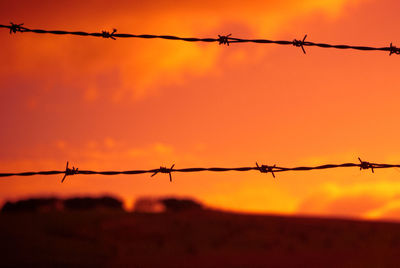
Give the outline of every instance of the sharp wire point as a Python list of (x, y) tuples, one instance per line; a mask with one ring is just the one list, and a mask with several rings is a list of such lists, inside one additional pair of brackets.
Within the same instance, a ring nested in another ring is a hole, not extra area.
[(160, 166), (160, 168), (154, 172), (151, 176), (152, 177), (158, 174), (158, 173), (162, 173), (169, 174), (170, 182), (172, 182), (172, 176), (171, 174), (174, 170), (173, 169), (175, 165), (174, 163), (171, 167), (172, 168), (168, 168), (166, 167)]
[(294, 39), (292, 42), (293, 46), (300, 47), (301, 47), (302, 50), (305, 55), (306, 53), (306, 52), (304, 48), (306, 37), (307, 39), (307, 34), (302, 38), (304, 39), (300, 40)]
[(22, 25), (25, 23), (17, 24), (16, 24), (12, 22), (10, 22), (10, 27), (9, 25), (10, 32), (9, 32), (10, 34), (14, 33), (14, 34), (18, 32), (22, 32)]
[(390, 48), (389, 46), (390, 52), (389, 56), (391, 56), (393, 54), (400, 54), (400, 48), (398, 48), (391, 43), (390, 44)]
[(218, 35), (219, 39), (218, 38), (219, 44), (220, 45), (225, 45), (229, 46), (230, 42), (229, 39), (231, 35), (232, 34), (227, 34), (229, 35)]
[(115, 34), (117, 30), (118, 29), (112, 29), (114, 30), (110, 33), (109, 31), (102, 31), (102, 37), (105, 38), (110, 38), (114, 40), (116, 40)]
[(259, 166), (257, 161), (256, 163), (257, 169), (262, 173), (271, 173), (273, 177), (274, 178), (275, 178), (274, 169), (276, 166), (277, 165), (272, 166), (264, 165)]
[(373, 163), (369, 163), (371, 162), (363, 161), (359, 156), (358, 159), (360, 162), (359, 167), (360, 165), (360, 170), (365, 169), (371, 169), (372, 173), (374, 173), (374, 168), (375, 164)]
[(63, 183), (67, 176), (71, 176), (77, 174), (79, 174), (78, 168), (72, 167), (72, 169), (69, 168), (69, 162), (67, 161), (66, 167), (63, 178), (61, 182), (62, 183)]

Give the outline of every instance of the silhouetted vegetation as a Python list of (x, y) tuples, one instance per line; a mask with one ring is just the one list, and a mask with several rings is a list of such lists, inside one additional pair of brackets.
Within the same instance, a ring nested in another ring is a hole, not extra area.
[(139, 212), (151, 213), (164, 212), (180, 212), (185, 211), (200, 210), (204, 207), (199, 203), (191, 199), (169, 198), (151, 198), (143, 197), (137, 199), (134, 206), (134, 211)]
[(135, 200), (134, 209), (135, 212), (148, 213), (155, 213), (164, 212), (165, 210), (165, 206), (161, 203), (159, 199), (151, 197), (142, 197)]
[(64, 205), (65, 209), (72, 210), (83, 210), (100, 209), (104, 209), (123, 210), (121, 201), (115, 198), (111, 197), (91, 198), (93, 197), (81, 197), (77, 198), (71, 198), (67, 199), (64, 201)]
[(106, 196), (97, 198), (89, 197), (70, 198), (64, 200), (56, 198), (33, 198), (11, 202), (10, 201), (6, 202), (2, 208), (1, 212), (4, 213), (27, 212), (48, 212), (52, 211), (73, 210), (89, 210), (102, 209), (119, 210), (123, 210), (122, 203), (121, 201), (113, 197)]
[(189, 199), (188, 199), (167, 198), (164, 199), (159, 200), (164, 206), (166, 211), (169, 212), (176, 212), (194, 210), (200, 210), (203, 208), (202, 205), (193, 200)]
[(17, 202), (6, 202), (2, 208), (1, 212), (9, 213), (20, 212), (44, 212), (49, 211), (62, 210), (63, 209), (63, 205), (62, 200), (55, 198), (30, 198), (30, 199), (15, 201)]

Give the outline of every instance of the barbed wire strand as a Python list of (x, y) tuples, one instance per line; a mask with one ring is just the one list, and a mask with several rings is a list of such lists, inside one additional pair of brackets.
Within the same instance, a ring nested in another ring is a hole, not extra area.
[(366, 170), (370, 169), (374, 174), (374, 169), (391, 168), (399, 168), (400, 164), (381, 164), (364, 161), (359, 158), (358, 157), (359, 163), (326, 164), (317, 166), (280, 167), (275, 165), (259, 165), (256, 161), (256, 166), (246, 167), (235, 167), (231, 168), (217, 167), (213, 167), (205, 168), (201, 167), (193, 168), (174, 168), (175, 164), (168, 168), (162, 166), (156, 169), (142, 170), (111, 171), (105, 171), (83, 170), (73, 167), (69, 169), (69, 162), (67, 162), (66, 169), (62, 171), (42, 171), (32, 172), (10, 173), (0, 173), (0, 177), (21, 176), (48, 175), (55, 175), (64, 174), (61, 182), (65, 181), (66, 177), (80, 174), (85, 175), (118, 175), (122, 174), (129, 175), (152, 173), (151, 178), (159, 173), (168, 174), (171, 182), (172, 182), (172, 173), (179, 172), (184, 173), (201, 172), (205, 171), (216, 172), (227, 172), (232, 171), (245, 172), (255, 170), (264, 173), (271, 173), (274, 179), (276, 174), (274, 173), (292, 171), (305, 171), (329, 169), (336, 168), (357, 167), (361, 170)]
[(231, 37), (231, 34), (225, 35), (218, 35), (218, 38), (181, 37), (169, 35), (129, 34), (121, 33), (117, 33), (117, 29), (113, 29), (113, 31), (92, 32), (55, 30), (32, 29), (22, 26), (25, 24), (16, 24), (11, 21), (10, 25), (0, 25), (0, 28), (9, 29), (10, 34), (29, 32), (40, 34), (68, 35), (100, 37), (115, 40), (118, 38), (129, 38), (158, 39), (177, 40), (189, 42), (217, 42), (221, 45), (226, 45), (228, 46), (233, 43), (248, 43), (267, 44), (290, 45), (301, 48), (304, 54), (306, 54), (305, 46), (314, 46), (322, 48), (347, 49), (366, 51), (384, 51), (389, 52), (389, 55), (395, 54), (400, 55), (400, 48), (395, 46), (390, 42), (390, 46), (384, 47), (359, 46), (351, 45), (337, 45), (307, 41), (306, 42), (307, 35), (305, 35), (303, 39), (293, 39), (292, 41), (280, 40), (256, 39), (247, 39)]

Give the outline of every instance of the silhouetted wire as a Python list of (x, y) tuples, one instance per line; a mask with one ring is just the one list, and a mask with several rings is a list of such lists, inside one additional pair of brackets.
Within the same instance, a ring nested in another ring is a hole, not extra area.
[[(307, 35), (301, 40), (294, 39), (293, 41), (278, 41), (263, 39), (248, 39), (234, 38), (230, 35), (218, 35), (218, 38), (188, 38), (166, 35), (145, 35), (123, 34), (118, 33), (114, 28), (112, 32), (104, 31), (100, 33), (91, 33), (79, 31), (41, 30), (43, 29), (30, 29), (23, 26), (23, 24), (15, 24), (11, 22), (10, 25), (0, 25), (0, 28), (5, 28), (9, 29), (10, 34), (20, 32), (30, 32), (42, 34), (71, 35), (101, 37), (116, 40), (116, 38), (140, 38), (151, 39), (155, 38), (171, 40), (178, 40), (190, 42), (217, 42), (220, 44), (229, 46), (230, 43), (243, 43), (247, 42), (256, 43), (286, 45), (291, 45), (301, 48), (306, 55), (305, 46), (315, 46), (324, 48), (351, 49), (366, 51), (390, 51), (389, 55), (396, 54), (400, 54), (400, 48), (394, 47), (391, 42), (390, 47), (349, 46), (351, 45), (335, 45), (306, 41)], [(264, 173), (271, 173), (275, 179), (275, 172), (296, 171), (305, 171), (325, 169), (349, 167), (358, 167), (361, 169), (371, 169), (372, 173), (376, 168), (398, 168), (400, 165), (384, 164), (380, 164), (363, 161), (359, 158), (360, 163), (329, 164), (311, 167), (309, 166), (294, 167), (290, 168), (264, 165), (259, 166), (257, 162), (255, 167), (219, 168), (221, 167), (201, 168), (190, 168), (174, 169), (174, 164), (171, 168), (161, 167), (157, 169), (143, 170), (113, 171), (101, 171), (83, 170), (73, 167), (72, 169), (68, 167), (68, 162), (64, 171), (44, 171), (32, 172), (10, 173), (0, 173), (0, 177), (19, 176), (50, 175), (64, 174), (61, 183), (69, 176), (80, 174), (89, 175), (95, 174), (102, 175), (114, 175), (125, 174), (129, 175), (149, 173), (152, 173), (151, 178), (159, 173), (164, 173), (169, 175), (170, 181), (172, 181), (172, 172), (198, 172), (207, 171), (216, 172), (239, 171), (244, 172), (254, 170)]]
[(78, 31), (49, 30), (25, 28), (23, 23), (17, 24), (11, 22), (10, 25), (0, 25), (0, 28), (4, 28), (9, 29), (10, 34), (20, 32), (30, 32), (40, 34), (70, 35), (85, 36), (90, 36), (114, 39), (119, 38), (137, 38), (152, 39), (156, 38), (158, 39), (177, 40), (189, 42), (217, 42), (221, 45), (228, 45), (232, 43), (250, 43), (267, 44), (290, 45), (301, 48), (305, 55), (306, 51), (304, 47), (313, 46), (324, 48), (345, 49), (349, 49), (365, 51), (385, 51), (389, 52), (389, 55), (396, 54), (400, 54), (400, 48), (393, 46), (391, 42), (389, 47), (384, 47), (357, 46), (351, 45), (335, 45), (323, 43), (317, 43), (309, 41), (306, 41), (307, 36), (306, 34), (302, 40), (295, 39), (291, 41), (279, 40), (257, 39), (247, 39), (231, 37), (231, 34), (225, 35), (218, 35), (218, 38), (199, 38), (195, 37), (191, 38), (168, 35), (153, 35), (143, 34), (139, 35), (133, 34), (116, 33), (116, 28), (111, 32), (107, 31), (88, 33), (90, 32)]
[(151, 178), (159, 173), (168, 174), (171, 182), (172, 182), (172, 173), (177, 172), (187, 173), (207, 171), (214, 172), (223, 172), (234, 171), (245, 172), (255, 170), (264, 173), (271, 173), (275, 179), (275, 173), (279, 172), (296, 171), (304, 171), (351, 167), (357, 167), (361, 170), (366, 170), (371, 169), (372, 173), (374, 173), (374, 169), (387, 168), (399, 168), (400, 164), (381, 164), (364, 161), (359, 158), (358, 159), (360, 163), (327, 164), (324, 165), (314, 166), (284, 167), (265, 165), (259, 165), (256, 161), (256, 166), (248, 167), (236, 167), (230, 168), (216, 167), (202, 168), (204, 167), (192, 168), (179, 168), (181, 169), (174, 168), (175, 164), (169, 168), (160, 166), (162, 167), (156, 169), (142, 170), (112, 171), (103, 171), (83, 170), (73, 167), (69, 169), (69, 162), (67, 162), (66, 169), (62, 171), (44, 171), (32, 172), (10, 173), (0, 173), (0, 177), (21, 176), (48, 175), (53, 175), (64, 174), (61, 182), (64, 182), (67, 176), (82, 174), (85, 175), (121, 175), (119, 174), (131, 175), (148, 173), (152, 173)]

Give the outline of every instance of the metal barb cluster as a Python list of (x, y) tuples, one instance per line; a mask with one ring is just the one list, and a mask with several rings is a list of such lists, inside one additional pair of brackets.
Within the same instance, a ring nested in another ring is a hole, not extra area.
[(72, 167), (72, 168), (71, 170), (68, 166), (69, 164), (68, 160), (66, 166), (65, 174), (61, 182), (62, 183), (63, 183), (67, 176), (71, 176), (77, 174), (79, 174), (78, 168)]
[(295, 39), (292, 41), (293, 45), (293, 46), (300, 47), (301, 47), (302, 50), (305, 55), (306, 53), (306, 52), (304, 48), (305, 42), (306, 37), (307, 39), (307, 33), (302, 40), (299, 40)]
[(388, 48), (390, 48), (390, 52), (389, 56), (391, 56), (393, 54), (400, 54), (400, 48), (396, 48), (398, 47), (392, 45), (392, 43), (390, 43), (390, 47)]
[(162, 173), (169, 174), (170, 182), (172, 182), (172, 177), (171, 172), (175, 171), (173, 169), (175, 165), (174, 163), (171, 167), (172, 168), (168, 168), (160, 166), (160, 168), (154, 172), (155, 173), (150, 176), (152, 177), (158, 174), (158, 173)]
[(276, 165), (272, 166), (264, 165), (259, 166), (257, 162), (256, 163), (257, 169), (262, 173), (271, 173), (273, 177), (274, 178), (275, 178), (274, 169), (275, 167), (276, 169)]
[(24, 23), (19, 24), (15, 24), (12, 22), (10, 22), (10, 26), (9, 27), (10, 31), (9, 32), (10, 34), (14, 33), (14, 34), (18, 32), (22, 32), (22, 25), (24, 25)]
[(107, 31), (102, 31), (102, 37), (105, 38), (112, 38), (110, 39), (116, 40), (115, 35), (115, 34), (117, 30), (118, 29), (113, 29), (113, 31), (111, 33)]
[(374, 173), (374, 164), (369, 162), (364, 161), (363, 162), (359, 156), (358, 158), (360, 162), (360, 170), (365, 169), (371, 169), (372, 173)]
[(232, 34), (227, 34), (229, 35), (218, 35), (219, 39), (218, 38), (219, 44), (220, 45), (225, 45), (229, 46), (230, 41), (229, 40), (229, 39), (231, 35)]

